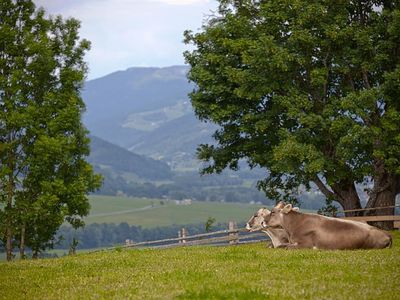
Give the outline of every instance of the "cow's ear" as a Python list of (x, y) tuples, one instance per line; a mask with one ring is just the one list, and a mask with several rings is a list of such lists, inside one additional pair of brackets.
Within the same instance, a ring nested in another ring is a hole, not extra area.
[(282, 201), (280, 201), (275, 207), (275, 208), (280, 209), (282, 209), (285, 205), (286, 204)]
[(285, 205), (281, 211), (286, 214), (290, 212), (292, 210), (292, 206), (291, 204), (287, 204), (286, 207)]
[(293, 207), (292, 210), (297, 212), (298, 210), (299, 212), (299, 207)]
[(265, 208), (263, 208), (263, 214), (265, 215), (269, 215), (271, 211), (269, 209)]

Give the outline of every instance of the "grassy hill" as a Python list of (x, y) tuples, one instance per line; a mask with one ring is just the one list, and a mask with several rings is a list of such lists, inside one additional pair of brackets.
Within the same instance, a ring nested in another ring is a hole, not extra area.
[(190, 224), (205, 223), (209, 216), (215, 218), (217, 223), (224, 223), (233, 220), (239, 222), (246, 222), (250, 217), (259, 207), (258, 205), (231, 203), (209, 202), (205, 202), (193, 201), (191, 205), (176, 205), (174, 201), (169, 201), (154, 199), (146, 199), (122, 197), (96, 196), (91, 196), (90, 201), (92, 208), (89, 216), (84, 219), (87, 224), (96, 223), (118, 223), (125, 222), (131, 225), (139, 225), (145, 228), (148, 228), (178, 224)]
[(0, 262), (0, 299), (187, 299), (386, 299), (398, 299), (400, 287), (397, 283), (400, 278), (400, 233), (395, 231), (394, 245), (391, 249), (375, 250), (341, 251), (327, 251), (305, 250), (290, 251), (279, 249), (268, 249), (262, 244), (225, 247), (209, 247), (205, 246), (159, 250), (120, 250), (95, 253), (52, 259), (18, 261), (11, 263)]

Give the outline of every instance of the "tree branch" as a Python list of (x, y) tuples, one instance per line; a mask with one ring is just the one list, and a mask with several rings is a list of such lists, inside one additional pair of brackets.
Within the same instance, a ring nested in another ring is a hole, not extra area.
[(384, 191), (390, 187), (390, 183), (388, 181), (384, 186), (379, 188), (379, 189), (374, 187), (370, 194), (369, 193), (369, 198), (367, 203), (366, 208), (370, 208), (375, 207), (376, 199), (377, 201), (378, 194)]
[(324, 195), (329, 199), (333, 199), (337, 201), (337, 196), (331, 191), (327, 188), (327, 187), (318, 176), (319, 175), (315, 175), (315, 176), (313, 179), (313, 181)]
[(364, 83), (367, 89), (370, 89), (371, 87), (371, 86), (369, 82), (367, 71), (364, 68), (362, 71), (362, 75)]

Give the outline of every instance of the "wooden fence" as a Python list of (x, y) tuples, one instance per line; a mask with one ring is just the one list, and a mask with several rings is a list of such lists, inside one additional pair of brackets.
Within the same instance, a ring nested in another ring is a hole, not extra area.
[[(394, 227), (394, 228), (399, 229), (400, 227), (400, 215), (399, 215), (393, 214), (395, 215), (387, 215), (365, 216), (361, 216), (341, 217), (341, 218), (349, 220), (352, 220), (362, 222), (372, 222), (389, 221), (393, 221)], [(400, 207), (398, 204), (394, 206), (379, 207), (371, 208), (357, 209), (341, 211), (338, 211), (338, 213), (355, 212), (367, 211), (380, 210), (395, 208)]]
[(129, 240), (126, 241), (124, 248), (165, 248), (200, 245), (210, 245), (215, 246), (244, 244), (260, 242), (269, 242), (270, 240), (266, 234), (260, 231), (252, 233), (243, 228), (238, 230), (236, 222), (230, 221), (227, 230), (224, 230), (206, 233), (194, 235), (190, 235), (184, 227), (178, 233), (178, 238), (172, 238), (152, 241), (148, 241), (135, 243)]

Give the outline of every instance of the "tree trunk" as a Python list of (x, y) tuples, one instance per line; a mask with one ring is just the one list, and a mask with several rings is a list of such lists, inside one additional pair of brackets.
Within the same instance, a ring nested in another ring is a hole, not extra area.
[[(326, 198), (331, 199), (337, 202), (342, 206), (343, 210), (350, 210), (361, 209), (361, 205), (360, 201), (354, 182), (348, 181), (340, 181), (337, 183), (332, 185), (330, 190), (324, 182), (316, 175), (312, 181), (317, 185), (320, 190), (326, 197)], [(345, 212), (345, 216), (356, 216), (362, 213), (358, 211), (353, 212)]]
[(25, 228), (26, 230), (25, 225), (26, 227), (25, 223), (24, 223), (21, 229), (20, 246), (20, 259), (24, 259), (25, 257)]
[(11, 226), (8, 226), (7, 224), (6, 233), (6, 257), (7, 261), (11, 261), (12, 259), (12, 233)]
[[(362, 209), (360, 199), (356, 190), (354, 182), (348, 182), (344, 181), (337, 184), (332, 185), (332, 189), (336, 196), (336, 201), (340, 203), (344, 211), (345, 210), (353, 210)], [(360, 215), (362, 213), (359, 211), (355, 211), (353, 212), (345, 212), (345, 216), (347, 217)]]
[[(393, 191), (391, 190), (386, 190), (380, 193), (379, 192), (376, 202), (376, 206), (374, 207), (379, 207), (394, 206), (395, 204), (395, 195)], [(369, 224), (385, 230), (393, 230), (394, 228), (394, 222), (392, 221), (379, 221), (375, 222), (369, 222)], [(382, 216), (385, 215), (394, 215), (395, 209), (393, 208), (389, 208), (387, 209), (383, 209), (371, 211), (367, 214), (370, 215)]]
[(397, 197), (397, 194), (400, 194), (400, 175), (396, 175), (395, 178), (396, 186), (395, 193)]
[[(374, 187), (371, 193), (370, 198), (367, 204), (367, 208), (394, 206), (395, 202), (396, 195), (398, 191), (399, 176), (390, 174), (384, 172), (379, 178), (375, 178)], [(395, 209), (394, 207), (386, 209), (372, 210), (367, 212), (367, 215), (372, 216), (394, 215)], [(385, 230), (393, 230), (394, 222), (392, 221), (378, 221), (376, 222), (368, 222), (369, 224)]]
[(13, 249), (12, 240), (13, 236), (12, 227), (12, 205), (14, 194), (14, 153), (11, 151), (9, 151), (9, 154), (7, 166), (9, 168), (9, 172), (7, 186), (7, 194), (6, 217), (6, 257), (7, 261), (11, 261), (13, 257), (12, 251)]

